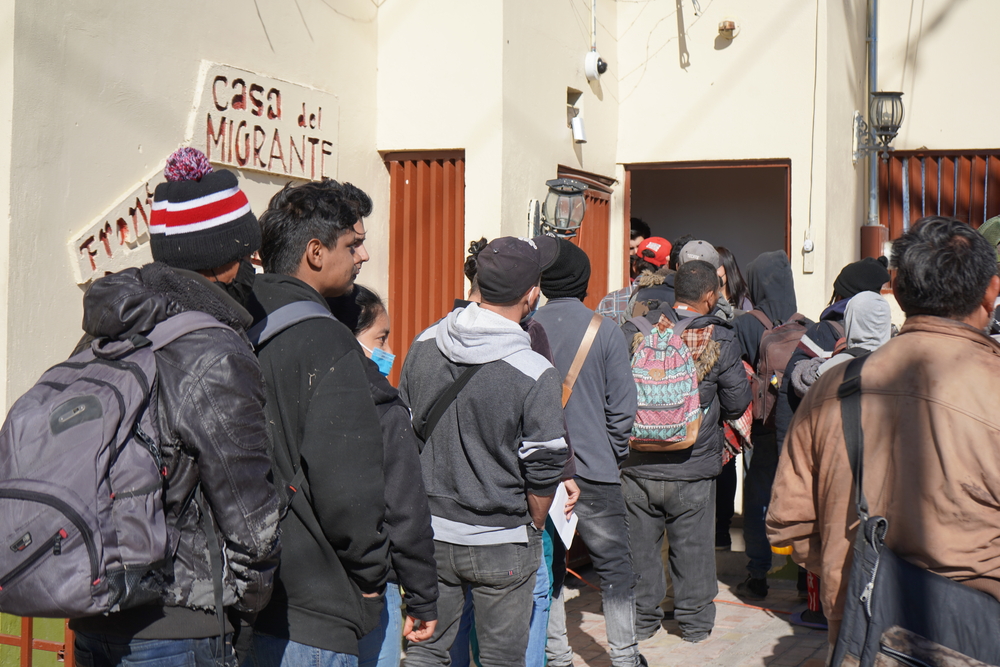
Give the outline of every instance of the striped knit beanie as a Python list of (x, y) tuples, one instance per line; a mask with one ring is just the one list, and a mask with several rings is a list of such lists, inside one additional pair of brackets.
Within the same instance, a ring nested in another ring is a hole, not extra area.
[(150, 243), (154, 260), (176, 268), (195, 270), (213, 269), (245, 257), (259, 249), (261, 244), (261, 231), (246, 196), (240, 189), (235, 174), (227, 170), (214, 171), (206, 156), (195, 148), (185, 147), (178, 150), (168, 158), (164, 173), (168, 181), (155, 188), (150, 225)]

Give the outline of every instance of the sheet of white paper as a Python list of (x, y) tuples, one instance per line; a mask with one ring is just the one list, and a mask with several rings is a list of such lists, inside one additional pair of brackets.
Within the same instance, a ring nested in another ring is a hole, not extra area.
[(568, 494), (564, 483), (560, 482), (555, 493), (552, 504), (549, 511), (549, 516), (553, 522), (556, 531), (568, 551), (572, 543), (578, 521), (578, 517), (575, 513), (571, 514), (568, 521), (565, 514), (565, 506), (568, 499)]

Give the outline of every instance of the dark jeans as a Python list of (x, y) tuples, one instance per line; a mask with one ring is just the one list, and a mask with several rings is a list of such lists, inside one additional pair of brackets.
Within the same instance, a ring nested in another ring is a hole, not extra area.
[[(218, 638), (186, 639), (139, 639), (81, 632), (75, 635), (75, 661), (81, 667), (115, 667), (119, 666), (152, 667), (215, 667), (219, 646)], [(231, 635), (227, 635), (224, 650), (226, 667), (236, 667), (237, 660), (232, 648)]]
[(438, 624), (432, 639), (418, 644), (410, 644), (403, 664), (409, 667), (447, 665), (450, 661), (449, 652), (458, 632), (467, 591), (471, 589), (472, 593), (480, 660), (483, 667), (524, 666), (532, 610), (535, 575), (541, 561), (542, 546), (541, 533), (528, 526), (529, 543), (476, 546), (464, 546), (435, 541), (435, 557), (437, 561), (439, 593), (438, 606)]
[(734, 456), (723, 468), (721, 472), (716, 478), (717, 484), (715, 538), (716, 546), (726, 546), (731, 545), (731, 538), (730, 531), (732, 519), (735, 513), (735, 497), (737, 490), (737, 462)]
[[(631, 667), (638, 664), (639, 655), (635, 627), (635, 578), (628, 546), (628, 520), (621, 484), (596, 483), (576, 478), (581, 493), (575, 509), (579, 519), (577, 530), (586, 545), (601, 585), (604, 618), (612, 665), (616, 667)], [(557, 667), (573, 664), (571, 650), (564, 636), (550, 639), (547, 649), (550, 666)], [(553, 614), (558, 620), (561, 611), (554, 608), (558, 603), (553, 601)]]
[(749, 559), (747, 570), (753, 578), (765, 578), (771, 567), (772, 559), (771, 549), (766, 533), (765, 521), (778, 461), (778, 451), (775, 431), (752, 435), (753, 445), (752, 451), (744, 453), (747, 468), (744, 486), (744, 535), (746, 547), (746, 554)]
[(623, 476), (623, 491), (628, 509), (629, 540), (634, 566), (640, 582), (636, 593), (637, 631), (640, 638), (651, 637), (659, 628), (664, 614), (659, 605), (665, 594), (666, 585), (660, 552), (665, 530), (669, 540), (669, 563), (674, 592), (674, 614), (685, 638), (701, 638), (713, 630), (716, 613), (714, 599), (718, 592), (714, 547), (715, 495), (715, 480), (681, 481), (650, 480), (632, 476), (626, 472)]

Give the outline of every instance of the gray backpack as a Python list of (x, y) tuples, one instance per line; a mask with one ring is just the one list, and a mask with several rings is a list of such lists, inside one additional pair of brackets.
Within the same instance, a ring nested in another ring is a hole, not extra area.
[(176, 528), (167, 524), (163, 506), (165, 468), (160, 453), (157, 419), (155, 351), (186, 334), (200, 329), (228, 327), (206, 313), (191, 311), (169, 317), (145, 336), (135, 335), (124, 341), (95, 340), (90, 348), (47, 370), (33, 387), (13, 404), (0, 435), (0, 611), (21, 616), (71, 618), (113, 612), (160, 600), (178, 538)]

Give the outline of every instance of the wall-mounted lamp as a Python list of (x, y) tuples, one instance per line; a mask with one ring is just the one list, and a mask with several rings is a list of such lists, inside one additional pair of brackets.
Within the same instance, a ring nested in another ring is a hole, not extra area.
[(859, 114), (855, 114), (855, 147), (853, 159), (856, 163), (865, 152), (878, 151), (884, 160), (888, 160), (888, 152), (893, 149), (889, 145), (897, 135), (904, 116), (904, 108), (901, 98), (904, 93), (898, 92), (870, 92), (869, 115), (870, 126)]
[(560, 178), (546, 181), (549, 191), (542, 206), (542, 230), (566, 238), (575, 236), (583, 221), (586, 209), (584, 192), (587, 188), (586, 184), (572, 179)]
[(736, 21), (731, 19), (726, 19), (719, 23), (718, 30), (720, 36), (726, 39), (731, 40), (739, 34), (739, 27)]

